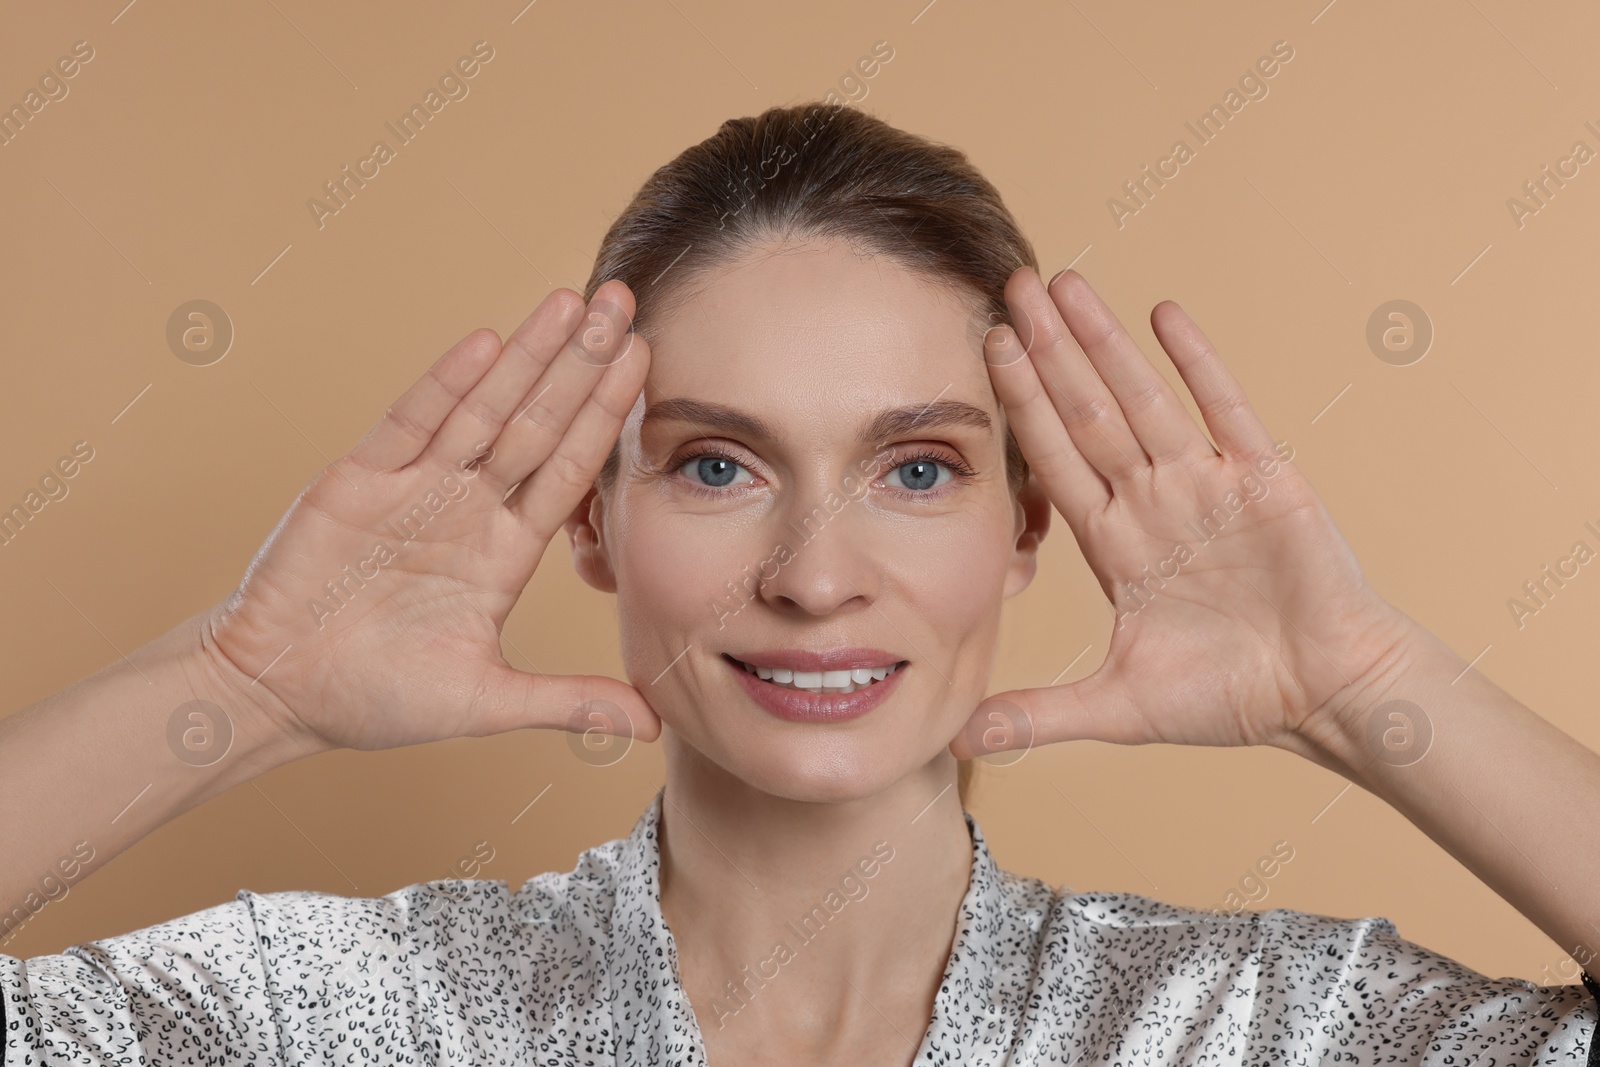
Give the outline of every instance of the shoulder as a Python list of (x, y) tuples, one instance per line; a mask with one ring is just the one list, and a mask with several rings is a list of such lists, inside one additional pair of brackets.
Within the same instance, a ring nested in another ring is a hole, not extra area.
[(17, 964), (16, 977), (26, 976), (42, 992), (77, 995), (89, 993), (93, 988), (131, 987), (153, 973), (171, 974), (171, 996), (204, 994), (203, 982), (189, 979), (204, 975), (220, 989), (244, 995), (263, 989), (261, 970), (255, 965), (257, 940), (249, 912), (243, 901), (233, 899), (124, 933), (70, 945), (58, 953), (32, 957), (23, 962), (0, 956), (0, 960)]
[(1260, 937), (1262, 912), (1235, 913), (1171, 903), (1132, 892), (1081, 892), (1065, 886), (1056, 886), (1039, 879), (1001, 871), (1001, 882), (1009, 912), (1035, 928), (1048, 940), (1070, 945), (1078, 951), (1115, 952), (1131, 959), (1163, 950), (1179, 950), (1186, 944), (1203, 945), (1210, 949), (1252, 944)]
[(541, 872), (514, 889), (503, 879), (442, 878), (407, 885), (380, 896), (366, 897), (302, 890), (267, 892), (240, 890), (234, 903), (248, 914), (264, 948), (278, 954), (311, 956), (348, 969), (352, 955), (379, 953), (422, 954), (448, 964), (457, 956), (492, 955), (496, 946), (524, 955), (595, 945), (598, 937), (606, 932), (617, 893), (621, 840), (601, 844), (581, 854), (573, 870)]
[(1461, 962), (1403, 938), (1389, 919), (1378, 916), (1344, 918), (1290, 909), (1228, 911), (1174, 903), (1131, 892), (1081, 892), (1007, 874), (1010, 898), (1023, 904), (1017, 915), (1033, 915), (1041, 952), (1061, 976), (1112, 972), (1135, 984), (1161, 983), (1178, 974), (1221, 989), (1237, 985), (1278, 1000), (1321, 1001), (1334, 998), (1342, 987), (1354, 988), (1358, 995), (1374, 985), (1391, 990), (1420, 986), (1451, 985), (1458, 992), (1475, 983), (1502, 996), (1541, 988), (1520, 979), (1491, 980)]
[[(1185, 1040), (1216, 1049), (1248, 1048), (1247, 1062), (1280, 1061), (1290, 1049), (1309, 1060), (1336, 1050), (1362, 1055), (1387, 1050), (1406, 1062), (1443, 1062), (1444, 1048), (1467, 1049), (1466, 1059), (1492, 1050), (1553, 1057), (1582, 1053), (1597, 1022), (1595, 998), (1581, 985), (1540, 986), (1519, 978), (1487, 976), (1459, 961), (1402, 937), (1391, 920), (1378, 916), (1344, 918), (1284, 908), (1234, 913), (1170, 903), (1135, 893), (1079, 892), (1029, 879), (1007, 877), (1014, 898), (1027, 904), (1016, 914), (1036, 916), (1038, 933), (1030, 993), (1045, 1017), (1032, 1036), (1050, 1035), (1060, 1019), (1095, 1018), (1088, 1031), (1073, 1036), (1096, 1050), (1127, 1050), (1129, 1041), (1159, 1047), (1181, 1031)], [(1136, 1032), (1125, 1029), (1128, 1018), (1143, 1020)]]
[[(1054, 936), (1081, 949), (1113, 955), (1136, 965), (1141, 960), (1171, 961), (1186, 957), (1247, 964), (1249, 972), (1265, 977), (1279, 975), (1305, 980), (1316, 976), (1326, 981), (1355, 982), (1363, 971), (1382, 972), (1391, 980), (1435, 973), (1453, 979), (1484, 978), (1466, 965), (1402, 937), (1391, 919), (1374, 915), (1346, 918), (1285, 908), (1231, 911), (1172, 903), (1134, 892), (1078, 892), (1066, 887), (1053, 887), (1048, 900)], [(1506, 980), (1530, 989), (1538, 988), (1531, 983), (1510, 979)]]
[(561, 1034), (561, 1041), (598, 1040), (593, 1020), (603, 1017), (608, 990), (609, 931), (618, 885), (617, 842), (610, 842), (583, 853), (572, 871), (540, 873), (515, 890), (504, 880), (445, 878), (408, 885), (381, 896), (359, 897), (312, 891), (239, 892), (236, 903), (251, 915), (265, 973), (278, 1003), (292, 1006), (291, 1044), (315, 1049), (355, 1029), (362, 1041), (382, 1032), (404, 1049), (414, 1042), (448, 1044), (459, 1039), (455, 1021), (487, 1009), (499, 1019), (493, 1027), (469, 1026), (476, 1049), (496, 1062), (513, 1062), (533, 1043)]
[(1207, 908), (1170, 902), (1134, 892), (1079, 891), (1067, 886), (1056, 886), (1039, 879), (1003, 871), (1000, 876), (1010, 902), (1054, 916), (1056, 924), (1069, 923), (1082, 936), (1109, 943), (1192, 938), (1196, 932), (1227, 939), (1264, 937), (1301, 943), (1396, 934), (1391, 920), (1374, 916), (1346, 919), (1282, 908), (1264, 911)]

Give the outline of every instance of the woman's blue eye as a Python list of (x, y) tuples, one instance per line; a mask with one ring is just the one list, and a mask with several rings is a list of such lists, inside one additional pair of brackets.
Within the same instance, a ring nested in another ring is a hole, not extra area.
[[(900, 475), (903, 488), (916, 491), (922, 491), (938, 487), (949, 480), (950, 472), (944, 465), (926, 459), (907, 462), (893, 469), (889, 475)], [(939, 476), (941, 469), (947, 474), (941, 482)]]
[(741, 468), (738, 464), (724, 456), (707, 455), (686, 460), (681, 469), (686, 470), (692, 469), (696, 477), (709, 487), (725, 487), (731, 484), (736, 474)]
[[(723, 488), (740, 483), (736, 480), (742, 470), (749, 479), (749, 473), (739, 463), (723, 455), (709, 454), (687, 458), (679, 467), (679, 471), (701, 485), (711, 488)], [(954, 476), (954, 470), (948, 464), (926, 458), (909, 460), (891, 469), (886, 479), (898, 479), (901, 484), (896, 487), (920, 494), (948, 483)]]

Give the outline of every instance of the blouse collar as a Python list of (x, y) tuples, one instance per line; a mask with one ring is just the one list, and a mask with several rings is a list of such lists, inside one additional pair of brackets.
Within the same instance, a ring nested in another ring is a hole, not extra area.
[[(962, 809), (973, 846), (968, 886), (959, 909), (955, 938), (935, 1002), (932, 1020), (920, 1042), (915, 1063), (999, 1064), (1010, 1047), (1023, 1017), (1031, 960), (1026, 918), (1008, 908), (1005, 874), (997, 868), (974, 816)], [(616, 899), (607, 948), (607, 964), (617, 1028), (619, 1065), (706, 1064), (701, 1031), (680, 978), (676, 944), (661, 912), (658, 828), (663, 794), (658, 791), (623, 843), (616, 871)]]

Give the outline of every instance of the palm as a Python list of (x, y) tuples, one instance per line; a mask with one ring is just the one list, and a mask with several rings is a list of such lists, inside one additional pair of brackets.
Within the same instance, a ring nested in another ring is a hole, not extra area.
[[(1116, 616), (1105, 661), (1091, 677), (1064, 685), (998, 694), (974, 718), (991, 717), (1002, 701), (1018, 709), (1028, 726), (1008, 733), (1035, 742), (1090, 738), (1123, 743), (1244, 745), (1280, 742), (1381, 658), (1400, 615), (1367, 585), (1354, 556), (1309, 484), (1266, 432), (1199, 330), (1175, 304), (1160, 304), (1151, 319), (1219, 443), (1215, 448), (1082, 277), (1070, 272), (1053, 298), (1030, 272), (1019, 271), (1008, 285), (1007, 298), (1027, 337), (1027, 352), (990, 348), (991, 375), (1038, 484), (1070, 525)], [(964, 735), (953, 747), (959, 755), (971, 754)]]
[[(1175, 743), (1225, 745), (1262, 743), (1295, 728), (1357, 669), (1348, 663), (1339, 669), (1319, 651), (1351, 649), (1359, 636), (1347, 623), (1371, 605), (1357, 563), (1296, 468), (1280, 463), (1271, 479), (1252, 468), (1218, 458), (1197, 465), (1209, 470), (1152, 468), (1150, 478), (1124, 486), (1106, 512), (1088, 521), (1085, 549), (1118, 613), (1105, 668), (1128, 694), (1128, 707), (1145, 739)], [(1210, 541), (1183, 520), (1210, 513), (1221, 504), (1227, 520), (1212, 528)], [(1229, 513), (1222, 500), (1254, 471), (1258, 500), (1237, 493), (1238, 513)], [(1180, 542), (1188, 547), (1187, 557), (1173, 551)]]
[[(236, 591), (212, 615), (215, 648), (239, 673), (258, 680), (282, 726), (339, 747), (378, 748), (527, 727), (562, 727), (591, 700), (604, 700), (617, 710), (611, 731), (655, 737), (660, 723), (635, 689), (616, 679), (533, 675), (513, 668), (501, 654), (501, 628), (551, 540), (592, 481), (642, 383), (649, 352), (642, 339), (619, 331), (599, 339), (569, 290), (547, 299), (502, 346), (486, 331), (475, 332), (440, 359), (355, 449), (312, 479), (262, 547)], [(620, 282), (605, 290), (625, 320), (632, 297)]]
[[(458, 470), (452, 484), (468, 488), (464, 498), (450, 501), (408, 541), (389, 526), (402, 502), (417, 501), (451, 471), (446, 464), (424, 464), (425, 469), (367, 473), (344, 460), (319, 474), (297, 500), (231, 600), (229, 626), (217, 629), (219, 645), (237, 662), (281, 655), (262, 681), (287, 704), (319, 722), (319, 733), (334, 744), (359, 748), (380, 747), (385, 732), (425, 741), (460, 734), (479, 683), (501, 666), (500, 627), (546, 544), (517, 545), (518, 524), (488, 490)], [(427, 664), (430, 707), (419, 704), (413, 691), (417, 664)], [(379, 566), (372, 552), (380, 542), (393, 550), (392, 560)], [(344, 581), (334, 596), (323, 583)]]

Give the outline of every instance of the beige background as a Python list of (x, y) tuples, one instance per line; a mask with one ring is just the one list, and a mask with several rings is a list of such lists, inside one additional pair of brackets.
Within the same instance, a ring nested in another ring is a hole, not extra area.
[[(96, 455), (0, 558), (3, 708), (14, 711), (96, 669), (223, 596), (306, 479), (352, 445), (440, 352), (477, 325), (508, 331), (556, 284), (582, 288), (601, 232), (650, 171), (730, 117), (825, 95), (882, 39), (895, 50), (859, 104), (891, 122), (964, 148), (1001, 189), (1051, 272), (1075, 260), (1176, 383), (1147, 326), (1150, 306), (1177, 298), (1215, 340), (1276, 437), (1288, 440), (1379, 589), (1531, 706), (1594, 748), (1600, 575), (1587, 568), (1519, 632), (1506, 602), (1600, 519), (1596, 464), (1594, 303), (1600, 164), (1590, 164), (1519, 230), (1505, 202), (1600, 123), (1599, 14), (1592, 5), (1298, 0), (1201, 5), (1079, 0), (1075, 3), (892, 2), (753, 5), (724, 0), (386, 5), (380, 14), (292, 0), (223, 5), (117, 0), (11, 8), (0, 42), (0, 103), (9, 108), (79, 39), (96, 55), (0, 154), (5, 389), (0, 404), (0, 501), (9, 508), (79, 439)], [(1391, 808), (1333, 774), (1281, 751), (1053, 745), (979, 777), (973, 806), (1003, 866), (1081, 889), (1125, 890), (1211, 907), (1280, 839), (1296, 850), (1258, 906), (1394, 919), (1402, 934), (1489, 973), (1545, 980), (1566, 954)], [(375, 895), (446, 873), (485, 840), (496, 856), (480, 873), (516, 884), (628, 829), (661, 779), (658, 750), (642, 745), (608, 769), (580, 764), (561, 734), (527, 733), (372, 754), (334, 753), (265, 775), (172, 823), (43, 910), (3, 951), (26, 957), (223, 902), (241, 887)], [(1047, 683), (1085, 649), (1068, 678), (1090, 674), (1103, 658), (1112, 617), (1065, 524), (1056, 521), (1036, 585), (1009, 606), (997, 689)], [(559, 542), (508, 622), (508, 657), (546, 670), (620, 673), (612, 602), (579, 583)], [(480, 39), (496, 50), (469, 88), (319, 231), (306, 204)], [(1159, 157), (1279, 39), (1295, 57), (1145, 208), (1118, 229), (1106, 200)], [(180, 363), (164, 340), (168, 315), (193, 298), (220, 304), (238, 332), (227, 357), (207, 368)], [(1372, 310), (1395, 297), (1417, 302), (1438, 331), (1427, 357), (1404, 368), (1379, 361), (1364, 340)], [(66, 764), (61, 787), (93, 790)], [(108, 820), (132, 798), (103, 797)]]

